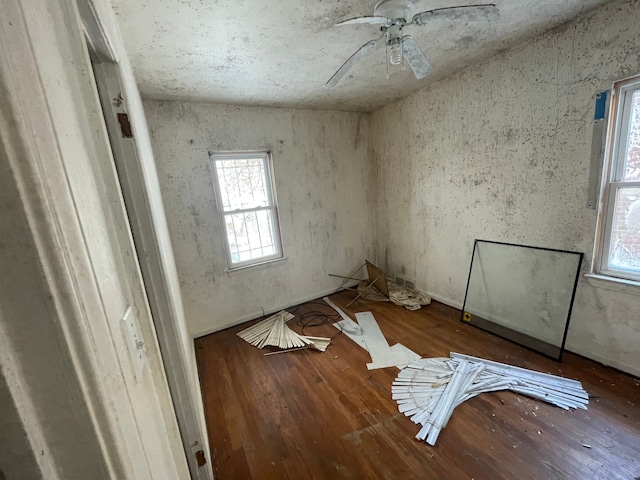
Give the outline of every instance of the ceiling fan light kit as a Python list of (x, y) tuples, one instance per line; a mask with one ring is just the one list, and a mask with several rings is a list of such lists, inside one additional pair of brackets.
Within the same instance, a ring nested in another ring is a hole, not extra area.
[(409, 65), (417, 79), (421, 79), (429, 75), (432, 71), (431, 65), (418, 45), (412, 37), (404, 34), (404, 26), (423, 26), (438, 20), (453, 21), (459, 20), (470, 21), (480, 20), (489, 21), (499, 18), (499, 11), (495, 4), (481, 4), (441, 8), (415, 13), (415, 8), (411, 0), (380, 0), (376, 3), (372, 16), (364, 16), (352, 18), (339, 22), (335, 26), (366, 24), (379, 27), (383, 35), (364, 44), (340, 67), (327, 83), (329, 87), (334, 87), (362, 57), (384, 38), (386, 49), (387, 79), (392, 66), (404, 66), (405, 60)]

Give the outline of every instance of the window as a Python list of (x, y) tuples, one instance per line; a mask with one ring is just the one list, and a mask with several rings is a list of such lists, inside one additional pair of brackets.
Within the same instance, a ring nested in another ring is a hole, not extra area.
[(608, 152), (609, 156), (608, 165), (604, 172), (603, 193), (604, 202), (600, 227), (602, 234), (597, 265), (600, 274), (631, 280), (640, 281), (640, 77), (615, 84), (612, 113), (614, 118), (613, 128), (610, 132)]
[(283, 254), (281, 244), (276, 199), (273, 178), (270, 152), (262, 152), (230, 152), (210, 154), (214, 179), (216, 185), (218, 206), (224, 223), (230, 270), (283, 258)]

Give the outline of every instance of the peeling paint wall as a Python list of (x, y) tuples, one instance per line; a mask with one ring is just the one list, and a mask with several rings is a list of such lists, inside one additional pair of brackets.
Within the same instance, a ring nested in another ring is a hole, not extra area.
[[(146, 101), (144, 105), (151, 133), (183, 295), (187, 321), (193, 335), (199, 336), (292, 304), (323, 295), (334, 290), (341, 282), (327, 273), (347, 274), (373, 255), (374, 233), (370, 191), (371, 179), (368, 117), (364, 114), (216, 105), (211, 104)], [(228, 275), (224, 232), (217, 213), (208, 151), (272, 149), (284, 251), (287, 262)]]
[[(588, 271), (595, 235), (596, 211), (585, 208), (595, 93), (610, 88), (613, 81), (640, 73), (640, 4), (637, 0), (612, 3), (466, 70), (373, 113), (371, 134), (375, 156), (378, 187), (384, 200), (377, 205), (377, 258), (389, 273), (403, 273), (416, 279), (418, 287), (453, 305), (462, 305), (474, 237), (584, 252)], [(640, 296), (594, 287), (583, 277), (579, 285), (568, 338), (568, 349), (635, 374), (640, 374), (638, 342), (640, 335)]]

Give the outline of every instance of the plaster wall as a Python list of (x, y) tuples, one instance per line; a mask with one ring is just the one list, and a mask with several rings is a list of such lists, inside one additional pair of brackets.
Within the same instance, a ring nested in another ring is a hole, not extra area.
[[(611, 3), (450, 77), (373, 113), (371, 134), (376, 166), (376, 185), (384, 200), (377, 204), (377, 249), (381, 265), (390, 273), (402, 273), (417, 280), (417, 286), (452, 305), (462, 306), (474, 238), (479, 238), (585, 252), (584, 273), (589, 271), (594, 242), (596, 211), (586, 208), (591, 136), (595, 94), (610, 88), (613, 81), (640, 73), (640, 3), (632, 0)], [(640, 353), (638, 349), (640, 296), (593, 286), (583, 276), (579, 283), (568, 339), (568, 349), (635, 374), (640, 374)]]
[[(176, 246), (175, 255), (188, 324), (193, 335), (200, 336), (290, 305), (331, 292), (342, 283), (339, 279), (329, 277), (327, 273), (348, 274), (373, 255), (374, 237), (370, 185), (368, 118), (364, 114), (230, 106), (196, 103), (145, 101), (144, 106), (151, 132), (172, 240)], [(217, 211), (208, 151), (261, 150), (272, 149), (285, 262), (228, 275), (223, 226)]]

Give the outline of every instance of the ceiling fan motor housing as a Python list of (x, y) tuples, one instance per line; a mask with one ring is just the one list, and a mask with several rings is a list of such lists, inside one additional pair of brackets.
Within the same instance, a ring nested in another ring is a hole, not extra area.
[(495, 4), (487, 4), (465, 5), (438, 8), (417, 12), (412, 0), (378, 0), (374, 8), (373, 16), (365, 15), (352, 18), (336, 23), (336, 26), (366, 24), (379, 27), (382, 34), (377, 38), (372, 39), (359, 48), (334, 74), (326, 84), (330, 87), (335, 86), (344, 76), (367, 52), (371, 50), (384, 38), (387, 51), (387, 78), (389, 78), (389, 65), (403, 65), (406, 60), (418, 80), (424, 78), (432, 72), (432, 68), (428, 60), (416, 42), (411, 36), (403, 34), (403, 29), (407, 24), (424, 25), (435, 19), (452, 21), (453, 20), (494, 20), (500, 17), (499, 10)]
[(374, 7), (374, 15), (379, 16), (386, 17), (392, 20), (401, 19), (406, 23), (409, 23), (412, 19), (415, 13), (414, 6), (410, 0), (379, 0)]

